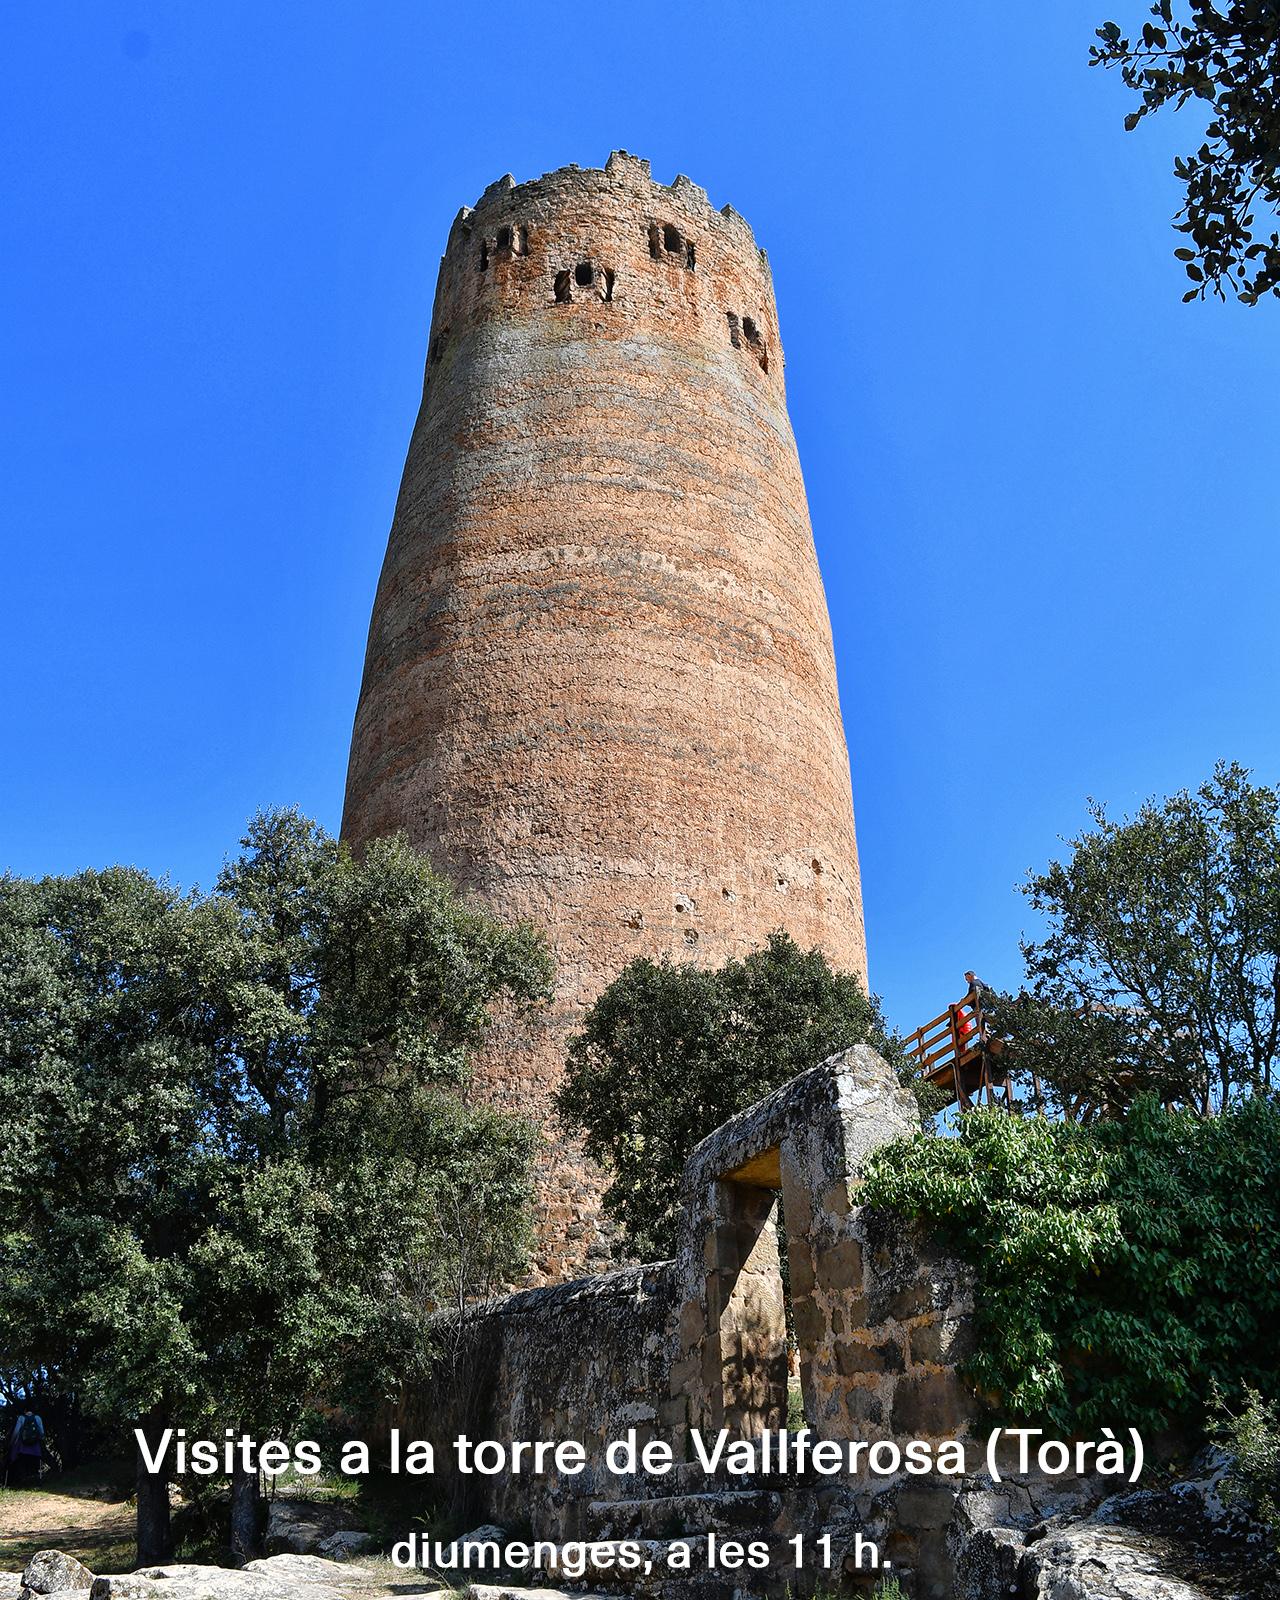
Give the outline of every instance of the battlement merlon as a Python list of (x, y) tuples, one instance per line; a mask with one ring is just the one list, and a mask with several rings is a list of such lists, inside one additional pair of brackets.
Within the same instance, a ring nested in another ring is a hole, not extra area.
[(727, 250), (752, 257), (772, 296), (773, 285), (767, 251), (757, 244), (750, 223), (730, 204), (716, 210), (704, 189), (681, 173), (668, 186), (652, 180), (650, 162), (623, 150), (612, 151), (604, 168), (585, 168), (573, 163), (518, 184), (509, 172), (486, 187), (474, 207), (461, 207), (454, 220), (445, 253), (461, 238), (471, 237), (504, 219), (517, 208), (528, 207), (535, 215), (540, 211), (553, 212), (575, 196), (624, 195), (634, 200), (637, 215), (661, 221), (671, 212), (671, 220), (705, 232)]

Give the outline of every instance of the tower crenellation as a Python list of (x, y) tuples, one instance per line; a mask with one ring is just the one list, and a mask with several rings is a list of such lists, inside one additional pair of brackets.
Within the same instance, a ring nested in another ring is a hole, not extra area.
[(601, 170), (569, 165), (519, 185), (508, 175), (488, 187), (473, 208), (463, 208), (455, 218), (441, 265), (433, 322), (431, 359), (442, 357), (447, 343), (509, 306), (513, 312), (537, 306), (564, 317), (609, 306), (588, 325), (594, 337), (624, 338), (640, 327), (669, 325), (673, 330), (740, 353), (779, 386), (782, 370), (774, 293), (767, 255), (756, 243), (748, 222), (729, 206), (716, 211), (703, 189), (681, 174), (668, 186), (653, 181), (648, 162), (618, 151)]

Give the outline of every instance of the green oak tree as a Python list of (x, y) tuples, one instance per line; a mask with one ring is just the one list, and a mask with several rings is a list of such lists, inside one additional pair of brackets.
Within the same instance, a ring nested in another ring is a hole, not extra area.
[[(259, 815), (210, 894), (184, 894), (138, 870), (119, 868), (62, 878), (0, 880), (0, 1124), (7, 1134), (0, 1189), (0, 1364), (54, 1376), (124, 1435), (137, 1426), (154, 1443), (174, 1424), (209, 1433), (287, 1434), (310, 1404), (361, 1408), (425, 1359), (426, 1312), (455, 1298), (460, 1271), (482, 1288), (517, 1269), (525, 1246), (531, 1131), (520, 1122), (464, 1103), (468, 1054), (485, 1039), (492, 1004), (535, 1005), (547, 994), (551, 966), (542, 940), (528, 927), (506, 928), (468, 906), (400, 837), (373, 843), (360, 860), (294, 811)], [(163, 1559), (169, 1547), (166, 1477), (139, 1470), (138, 1560)], [(232, 1551), (243, 1558), (255, 1544), (257, 1473), (233, 1478)], [(450, 1190), (484, 1194), (485, 1208), (452, 1206)]]
[(1047, 922), (1044, 937), (1022, 944), (1029, 984), (1018, 996), (987, 996), (986, 1008), (991, 1029), (1008, 1039), (1009, 1061), (1024, 1081), (1036, 1080), (1052, 1108), (1077, 1121), (1121, 1114), (1142, 1093), (1205, 1116), (1275, 1086), (1280, 1065), (1280, 797), (1237, 764), (1221, 763), (1197, 790), (1146, 803), (1130, 818), (1114, 822), (1098, 804), (1091, 807), (1093, 828), (1071, 841), (1071, 856), (1031, 875), (1023, 890)]
[(562, 1116), (585, 1131), (588, 1152), (605, 1164), (611, 1176), (604, 1206), (623, 1228), (622, 1249), (651, 1260), (675, 1249), (682, 1167), (693, 1147), (730, 1116), (836, 1052), (865, 1041), (900, 1062), (901, 1055), (887, 1034), (879, 1008), (854, 975), (833, 971), (820, 951), (803, 951), (789, 936), (777, 931), (764, 947), (714, 969), (641, 959), (631, 962), (598, 998), (569, 1047), (567, 1077), (558, 1100)]

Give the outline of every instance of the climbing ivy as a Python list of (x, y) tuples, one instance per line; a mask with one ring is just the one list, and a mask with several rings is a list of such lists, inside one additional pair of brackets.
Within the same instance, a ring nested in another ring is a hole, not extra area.
[(1280, 1386), (1280, 1102), (1260, 1096), (1207, 1121), (1142, 1098), (1125, 1119), (1083, 1126), (981, 1111), (965, 1116), (956, 1138), (919, 1136), (885, 1146), (869, 1163), (864, 1194), (867, 1202), (918, 1218), (976, 1270), (976, 1349), (966, 1373), (1000, 1413), (1052, 1423), (1062, 1434), (1109, 1425), (1152, 1431), (1202, 1422), (1212, 1388), (1239, 1395), (1245, 1385), (1275, 1397)]

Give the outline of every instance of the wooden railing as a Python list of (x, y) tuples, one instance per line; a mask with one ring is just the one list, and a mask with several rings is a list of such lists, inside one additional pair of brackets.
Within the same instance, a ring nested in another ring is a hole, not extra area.
[(919, 1028), (904, 1041), (906, 1055), (917, 1064), (924, 1079), (948, 1093), (948, 1104), (957, 1104), (961, 1110), (968, 1110), (984, 1096), (988, 1104), (994, 1103), (999, 1090), (1007, 1106), (1012, 1104), (1008, 1075), (1001, 1062), (1002, 1041), (989, 1035), (979, 1003), (972, 993), (946, 1008), (942, 1014)]

